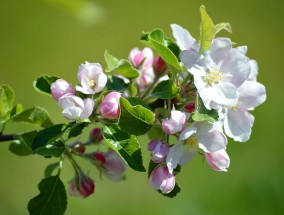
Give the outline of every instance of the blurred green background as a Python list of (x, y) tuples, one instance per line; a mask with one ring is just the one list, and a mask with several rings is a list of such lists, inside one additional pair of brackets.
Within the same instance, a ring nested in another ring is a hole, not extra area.
[[(248, 56), (259, 61), (259, 73), (258, 80), (266, 86), (268, 99), (265, 104), (257, 108), (253, 113), (256, 118), (250, 142), (244, 143), (231, 142), (227, 147), (231, 158), (231, 165), (227, 173), (219, 173), (212, 170), (198, 157), (183, 168), (181, 174), (177, 176), (177, 181), (183, 190), (175, 199), (168, 199), (150, 189), (146, 174), (128, 170), (126, 182), (112, 183), (106, 179), (100, 180), (94, 166), (79, 161), (96, 181), (96, 192), (90, 198), (84, 199), (68, 196), (68, 207), (65, 215), (90, 214), (117, 214), (121, 215), (136, 214), (163, 214), (167, 215), (200, 214), (284, 214), (284, 177), (283, 104), (283, 64), (284, 12), (284, 3), (280, 0), (233, 0), (229, 1), (215, 0), (200, 1), (194, 0), (167, 0), (161, 1), (145, 0), (141, 1), (127, 0), (99, 0), (95, 1), (79, 0), (0, 0), (0, 84), (10, 84), (15, 91), (17, 103), (21, 103), (27, 108), (37, 105), (45, 107), (55, 122), (62, 122), (60, 110), (52, 99), (41, 95), (33, 89), (32, 83), (35, 78), (42, 74), (57, 75), (75, 84), (78, 65), (85, 61), (98, 62), (104, 65), (103, 54), (106, 49), (119, 58), (127, 58), (129, 51), (134, 47), (144, 47), (139, 41), (142, 31), (150, 31), (157, 27), (162, 28), (168, 36), (171, 36), (170, 23), (177, 23), (190, 30), (194, 37), (199, 37), (199, 5), (205, 4), (208, 12), (215, 23), (230, 22), (233, 28), (233, 35), (223, 33), (219, 36), (228, 36), (239, 45), (249, 45)], [(0, 142), (0, 215), (17, 215), (28, 214), (26, 207), (29, 200), (38, 194), (37, 184), (42, 179), (45, 166), (56, 160), (43, 158), (39, 156), (17, 157), (8, 151), (9, 142)], [(65, 162), (61, 180), (66, 184), (73, 175), (72, 169), (68, 162)], [(34, 128), (26, 125), (19, 127), (9, 124), (6, 133), (18, 131), (22, 132)], [(145, 153), (144, 163), (147, 167), (146, 140), (140, 142)]]

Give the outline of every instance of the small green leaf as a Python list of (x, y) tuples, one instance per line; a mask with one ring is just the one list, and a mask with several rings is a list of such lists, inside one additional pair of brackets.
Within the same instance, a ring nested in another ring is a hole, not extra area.
[(152, 48), (156, 50), (159, 56), (168, 64), (176, 69), (182, 72), (182, 68), (179, 62), (178, 56), (180, 51), (177, 45), (176, 45), (171, 41), (164, 38), (164, 32), (160, 29), (156, 29), (151, 32), (152, 33), (147, 33), (143, 35), (141, 39), (143, 43)]
[(232, 29), (230, 24), (228, 23), (218, 23), (220, 24), (216, 24), (214, 28), (214, 33), (215, 35), (220, 32), (220, 31), (225, 30), (230, 33), (232, 33)]
[(9, 118), (8, 113), (12, 110), (13, 106), (14, 98), (14, 92), (12, 88), (10, 86), (6, 85), (2, 85), (1, 87), (0, 85), (0, 121), (4, 121), (8, 119), (6, 118)]
[(202, 5), (200, 8), (201, 19), (200, 30), (200, 54), (204, 53), (204, 52), (210, 48), (212, 41), (214, 37), (215, 26), (214, 26), (213, 22), (207, 13), (206, 10), (205, 6)]
[(127, 99), (126, 99), (122, 97), (121, 96), (120, 101), (121, 112), (118, 125), (124, 131), (131, 134), (137, 135), (142, 135), (149, 131), (152, 126), (155, 119), (154, 114), (148, 109), (140, 105), (132, 106)]
[(150, 107), (149, 107), (147, 103), (140, 99), (136, 97), (131, 97), (127, 98), (128, 102), (133, 106), (140, 105), (149, 110), (152, 111)]
[(131, 96), (133, 97), (137, 96), (138, 92), (138, 86), (137, 86), (133, 83), (132, 82), (129, 86), (129, 91)]
[(104, 57), (108, 67), (107, 69), (109, 73), (114, 74), (122, 75), (123, 76), (130, 79), (136, 78), (139, 76), (139, 72), (133, 67), (129, 61), (125, 60), (124, 59), (120, 60), (111, 55), (108, 51), (106, 51)]
[(131, 134), (126, 133), (115, 126), (104, 126), (103, 129), (103, 134), (106, 141), (111, 148), (120, 154), (130, 167), (136, 171), (145, 172), (145, 169), (143, 165), (141, 150), (138, 142), (134, 135), (129, 135)]
[(69, 139), (73, 137), (75, 137), (81, 134), (84, 128), (88, 126), (90, 124), (87, 122), (80, 122), (82, 123), (77, 123), (74, 125), (72, 125), (72, 126), (69, 133), (68, 138)]
[(58, 139), (59, 139), (70, 126), (69, 124), (58, 124), (53, 126), (42, 130), (38, 132), (38, 133), (33, 140), (32, 145), (33, 152), (34, 151), (41, 149), (39, 148), (46, 147), (47, 145), (51, 145)]
[(197, 109), (196, 110), (192, 116), (192, 119), (195, 121), (203, 121), (214, 122), (218, 121), (219, 116), (217, 111), (213, 109), (211, 110), (206, 109), (206, 108), (203, 103), (201, 103), (199, 108)]
[(13, 153), (19, 156), (24, 156), (32, 154), (32, 152), (30, 148), (28, 148), (28, 146), (23, 142), (19, 140), (16, 140), (12, 142), (11, 143), (9, 146), (9, 150)]
[(38, 187), (41, 193), (32, 199), (31, 199), (28, 205), (28, 208), (30, 215), (63, 215), (67, 207), (67, 200), (66, 191), (64, 185), (60, 179), (58, 175), (56, 176), (51, 176), (42, 180), (39, 184)]
[(172, 80), (165, 80), (161, 82), (160, 82), (154, 89), (151, 96), (152, 98), (169, 99), (173, 98), (174, 97), (179, 93), (180, 89), (176, 86)]
[(46, 146), (36, 149), (34, 152), (46, 158), (54, 157), (58, 157), (64, 152), (66, 148), (64, 144), (61, 140), (57, 140), (51, 144), (47, 144)]
[(53, 124), (50, 119), (49, 116), (48, 112), (43, 108), (37, 106), (23, 111), (13, 116), (9, 119), (9, 122), (23, 122), (28, 123), (39, 126), (44, 127), (49, 127), (53, 125)]
[(51, 84), (56, 81), (56, 80), (60, 78), (59, 77), (43, 75), (43, 76), (38, 77), (34, 82), (33, 84), (35, 89), (39, 92), (43, 93), (44, 94), (50, 95), (51, 93)]
[(45, 169), (44, 173), (44, 177), (47, 178), (51, 176), (53, 175), (51, 174), (55, 171), (54, 170), (60, 167), (60, 162), (55, 162), (57, 163), (52, 163), (48, 165)]
[(126, 88), (127, 88), (127, 84), (125, 84), (125, 82), (120, 78), (113, 76), (108, 76), (108, 80), (106, 85), (108, 90), (120, 91)]
[(17, 104), (16, 107), (15, 105), (11, 111), (10, 116), (13, 117), (13, 116), (18, 114), (22, 112), (23, 110), (23, 106), (21, 104)]

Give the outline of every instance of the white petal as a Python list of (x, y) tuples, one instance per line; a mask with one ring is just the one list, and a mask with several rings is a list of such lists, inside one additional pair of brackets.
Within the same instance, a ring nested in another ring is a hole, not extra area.
[(182, 49), (180, 50), (193, 50), (198, 52), (199, 50), (199, 46), (195, 39), (193, 38), (187, 30), (176, 24), (171, 24), (172, 32), (173, 30), (173, 35), (175, 38), (179, 47)]
[(171, 147), (167, 156), (166, 161), (168, 169), (170, 173), (173, 173), (173, 171), (177, 166), (183, 153), (183, 144), (182, 142), (178, 142), (173, 146)]
[(239, 108), (246, 110), (252, 109), (258, 106), (263, 103), (266, 99), (266, 92), (265, 87), (261, 84), (257, 82), (251, 81), (246, 81), (242, 86), (238, 88), (239, 96)]
[(225, 149), (227, 144), (227, 139), (225, 135), (221, 132), (217, 131), (212, 131), (207, 134), (203, 135), (198, 135), (198, 132), (196, 135), (199, 140), (199, 147), (208, 153), (209, 152), (215, 152), (222, 149)]
[(67, 108), (63, 110), (62, 115), (68, 119), (72, 120), (77, 119), (79, 118), (82, 112), (82, 109), (77, 107), (69, 107), (71, 108)]
[(245, 55), (247, 52), (247, 46), (240, 46), (235, 49), (241, 53), (241, 54)]
[(198, 61), (200, 57), (199, 53), (195, 51), (191, 50), (183, 50), (185, 51), (181, 51), (180, 55), (180, 59), (182, 63), (186, 66), (186, 67), (189, 71)]
[(212, 89), (211, 94), (212, 101), (216, 102), (216, 103), (221, 105), (230, 106), (230, 107), (236, 105), (238, 101), (238, 95), (237, 88), (233, 85), (229, 83), (220, 83), (216, 85), (213, 85)]
[(86, 119), (92, 114), (94, 106), (94, 102), (93, 99), (88, 98), (84, 100), (84, 109), (80, 116), (81, 119)]
[(212, 131), (205, 135), (196, 135), (199, 141), (199, 148), (200, 148), (205, 152), (215, 152), (222, 149), (225, 149), (228, 142), (228, 141), (226, 137), (222, 132), (218, 131)]
[(179, 163), (177, 164), (182, 165), (183, 165), (189, 162), (193, 158), (197, 151), (197, 148), (189, 149), (185, 147), (187, 146), (183, 146), (184, 148), (182, 155), (180, 158)]
[(247, 80), (254, 81), (258, 80), (257, 79), (258, 71), (258, 65), (256, 61), (254, 60), (250, 60), (248, 61), (251, 67), (251, 71), (249, 75)]
[(254, 121), (254, 117), (247, 111), (235, 110), (228, 110), (227, 112), (227, 116), (224, 121), (224, 127), (225, 133), (236, 141), (242, 142), (246, 142), (249, 138), (251, 133), (251, 129), (253, 125)]
[(224, 63), (221, 65), (220, 69), (223, 75), (222, 82), (228, 82), (232, 83), (235, 87), (237, 87), (241, 86), (248, 77), (250, 73), (251, 69), (250, 65), (247, 60), (245, 56), (238, 52), (234, 51), (227, 57), (229, 58), (224, 59)]
[(217, 38), (215, 39), (214, 39), (209, 50), (206, 53), (206, 55), (209, 55), (212, 60), (218, 65), (219, 62), (224, 60), (228, 55), (229, 54), (231, 49), (232, 49), (232, 43), (230, 39), (228, 38)]
[(189, 127), (184, 129), (181, 133), (179, 137), (179, 140), (185, 140), (187, 139), (195, 133), (197, 132), (197, 127), (196, 127), (193, 125), (192, 125)]

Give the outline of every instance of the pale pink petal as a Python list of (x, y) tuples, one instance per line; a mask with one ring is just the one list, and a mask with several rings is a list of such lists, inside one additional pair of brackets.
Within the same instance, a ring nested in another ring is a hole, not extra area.
[(230, 83), (220, 83), (216, 85), (214, 85), (212, 86), (211, 90), (212, 101), (216, 102), (218, 104), (228, 106), (233, 106), (237, 104), (238, 100), (238, 95), (237, 88), (233, 85)]
[(190, 69), (192, 69), (193, 66), (195, 66), (200, 58), (200, 56), (198, 52), (191, 50), (183, 50), (185, 51), (181, 51), (180, 55), (180, 59), (183, 64), (185, 65), (187, 69), (191, 72)]

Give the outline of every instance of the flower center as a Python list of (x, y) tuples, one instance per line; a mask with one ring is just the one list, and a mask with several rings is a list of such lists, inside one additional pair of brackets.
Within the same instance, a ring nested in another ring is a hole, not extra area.
[(189, 137), (189, 138), (185, 140), (185, 145), (190, 149), (194, 149), (198, 147), (198, 138), (194, 136), (193, 136)]
[(238, 102), (237, 104), (231, 107), (232, 110), (237, 111), (238, 107), (242, 104), (242, 102)]
[(89, 81), (90, 87), (91, 89), (95, 89), (96, 85), (95, 81), (91, 79)]
[(216, 68), (212, 68), (211, 70), (207, 69), (205, 79), (210, 87), (211, 86), (214, 84), (215, 84), (219, 83), (222, 79), (222, 75), (220, 70)]

